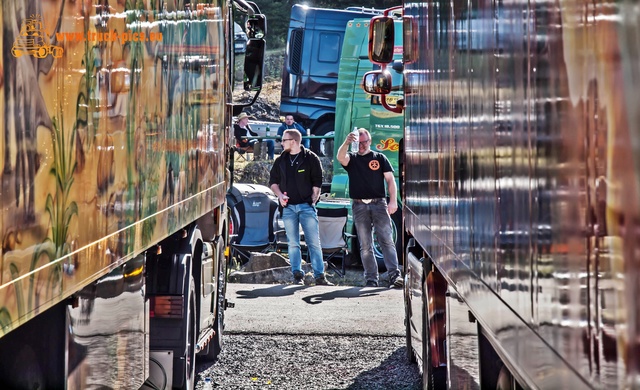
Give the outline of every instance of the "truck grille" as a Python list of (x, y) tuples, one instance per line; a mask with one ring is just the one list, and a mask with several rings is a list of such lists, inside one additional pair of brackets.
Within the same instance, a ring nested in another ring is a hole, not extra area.
[(290, 72), (297, 75), (301, 73), (301, 60), (302, 54), (303, 34), (303, 30), (298, 29), (292, 31), (291, 36), (291, 41), (289, 63)]

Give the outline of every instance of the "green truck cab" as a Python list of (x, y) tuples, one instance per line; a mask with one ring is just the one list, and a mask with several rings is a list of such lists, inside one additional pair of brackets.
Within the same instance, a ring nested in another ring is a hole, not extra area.
[[(333, 145), (329, 141), (324, 145), (328, 155), (333, 155), (333, 175), (330, 194), (331, 199), (349, 198), (348, 179), (347, 172), (335, 157), (338, 147), (354, 127), (365, 127), (371, 134), (371, 149), (383, 153), (389, 160), (395, 172), (396, 181), (398, 185), (399, 165), (399, 152), (403, 137), (404, 115), (387, 110), (378, 96), (372, 96), (363, 91), (361, 84), (364, 74), (378, 67), (371, 62), (368, 55), (370, 18), (358, 18), (347, 22), (340, 61), (336, 99), (336, 114)], [(403, 97), (402, 84), (402, 73), (391, 70), (395, 90), (386, 96), (386, 104), (393, 106)], [(399, 209), (392, 216), (394, 236), (400, 262), (402, 262), (401, 240), (397, 239), (396, 232), (401, 230), (402, 219), (401, 198), (398, 199)], [(394, 59), (402, 59), (402, 22), (400, 18), (395, 24), (398, 33), (395, 34)], [(374, 245), (375, 254), (379, 264), (383, 264), (381, 251)], [(351, 222), (351, 213), (349, 213), (349, 224), (347, 229), (355, 233), (355, 228)], [(359, 251), (356, 243), (351, 251), (357, 255)], [(398, 198), (401, 190), (398, 186)], [(335, 207), (335, 200), (333, 205), (327, 207)]]

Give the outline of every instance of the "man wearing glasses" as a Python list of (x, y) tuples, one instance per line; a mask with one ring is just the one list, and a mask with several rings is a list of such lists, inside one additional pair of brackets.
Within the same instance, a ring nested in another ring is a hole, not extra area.
[(302, 226), (308, 248), (316, 285), (334, 285), (325, 278), (322, 250), (320, 245), (318, 216), (314, 204), (319, 200), (322, 181), (322, 168), (320, 160), (316, 154), (301, 146), (301, 133), (297, 130), (285, 130), (282, 136), (283, 152), (275, 160), (270, 172), (269, 186), (278, 198), (287, 237), (289, 258), (295, 284), (304, 285), (304, 273), (301, 268), (301, 259), (299, 226)]
[[(392, 229), (390, 214), (397, 212), (397, 190), (392, 168), (390, 162), (384, 154), (370, 150), (371, 137), (369, 132), (363, 128), (359, 128), (357, 137), (354, 132), (349, 134), (338, 150), (337, 155), (338, 160), (348, 173), (349, 183), (349, 193), (352, 200), (352, 212), (360, 246), (360, 252), (364, 270), (364, 275), (367, 287), (378, 287), (378, 267), (373, 251), (372, 228), (375, 228), (376, 236), (382, 251), (390, 282), (389, 287), (402, 287), (403, 283), (398, 264), (398, 258), (392, 235)], [(347, 152), (350, 144), (355, 141), (359, 141), (358, 151)], [(390, 203), (387, 206), (385, 187), (385, 181), (388, 188)]]

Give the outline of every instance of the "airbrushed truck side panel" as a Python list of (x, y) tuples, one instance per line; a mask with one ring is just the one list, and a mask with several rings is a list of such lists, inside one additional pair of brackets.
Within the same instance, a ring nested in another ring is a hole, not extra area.
[[(29, 18), (38, 17), (51, 38), (60, 33), (75, 33), (87, 37), (90, 32), (129, 31), (162, 34), (162, 41), (97, 41), (65, 39), (54, 43), (64, 51), (58, 59), (49, 54), (43, 58), (25, 54), (17, 57), (6, 44), (0, 52), (3, 79), (0, 88), (0, 122), (3, 130), (0, 140), (2, 170), (0, 234), (3, 242), (0, 263), (0, 341), (37, 317), (116, 269), (138, 272), (143, 269), (125, 267), (172, 234), (202, 221), (204, 240), (223, 234), (227, 185), (226, 152), (229, 142), (228, 69), (228, 3), (216, 0), (188, 11), (171, 9), (152, 9), (150, 4), (109, 1), (107, 6), (84, 7), (84, 2), (18, 0), (2, 3), (3, 43), (19, 41), (22, 23)], [(204, 101), (197, 96), (212, 96)]]

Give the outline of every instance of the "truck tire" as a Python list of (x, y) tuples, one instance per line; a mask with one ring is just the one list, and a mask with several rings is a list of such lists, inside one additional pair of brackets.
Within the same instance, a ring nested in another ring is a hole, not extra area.
[(432, 326), (428, 313), (428, 307), (430, 299), (426, 282), (428, 270), (431, 268), (431, 261), (425, 261), (424, 266), (422, 289), (423, 308), (422, 313), (422, 348), (423, 368), (422, 372), (423, 386), (423, 390), (438, 390), (447, 388), (447, 367), (433, 367), (431, 363), (432, 356), (431, 345), (431, 336)]
[(186, 345), (186, 352), (184, 368), (184, 380), (181, 387), (182, 390), (191, 390), (195, 388), (195, 383), (196, 379), (195, 375), (196, 359), (196, 328), (197, 326), (196, 311), (195, 279), (192, 275), (190, 279), (188, 295), (188, 309), (186, 317), (187, 321), (185, 329)]
[(413, 351), (411, 329), (411, 312), (409, 296), (409, 287), (408, 279), (405, 274), (404, 281), (404, 295), (405, 317), (404, 321), (405, 325), (405, 333), (407, 353), (407, 360), (413, 364), (417, 362), (416, 356)]
[(225, 304), (227, 272), (228, 268), (228, 260), (224, 254), (224, 248), (221, 237), (216, 241), (216, 251), (218, 258), (218, 267), (217, 300), (217, 305), (211, 309), (216, 310), (215, 315), (215, 319), (213, 325), (213, 329), (215, 334), (207, 347), (207, 353), (201, 357), (204, 361), (215, 362), (222, 349), (224, 325)]
[[(319, 156), (333, 158), (334, 154), (334, 139), (312, 139), (310, 145), (311, 150)], [(324, 122), (316, 129), (313, 135), (318, 136), (329, 136), (334, 134), (334, 122)]]

